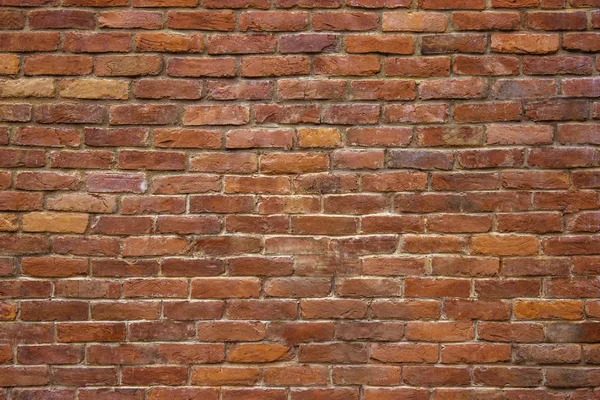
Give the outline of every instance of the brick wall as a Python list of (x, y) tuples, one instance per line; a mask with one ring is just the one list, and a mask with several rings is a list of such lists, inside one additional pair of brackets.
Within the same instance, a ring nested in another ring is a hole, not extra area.
[(600, 0), (0, 0), (0, 400), (399, 400), (600, 400), (600, 313), (600, 152)]

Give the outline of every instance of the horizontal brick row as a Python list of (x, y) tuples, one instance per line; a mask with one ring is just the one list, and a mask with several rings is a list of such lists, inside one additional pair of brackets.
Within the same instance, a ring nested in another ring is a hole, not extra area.
[[(481, 99), (491, 96), (498, 101), (517, 97), (521, 99), (556, 99), (557, 104), (563, 98), (594, 98), (598, 96), (598, 84), (600, 78), (566, 78), (559, 80), (550, 78), (498, 79), (491, 86), (486, 78), (429, 78), (418, 83), (412, 80), (397, 79), (384, 82), (372, 79), (354, 80), (338, 80), (280, 79), (276, 81), (245, 81), (235, 84), (229, 84), (214, 80), (206, 81), (183, 79), (141, 79), (133, 82), (133, 97), (143, 99), (195, 100), (203, 98), (214, 101), (222, 101), (238, 99), (249, 100), (265, 100), (274, 95), (278, 101), (309, 100), (363, 101), (377, 100), (396, 101), (454, 99), (458, 100)], [(105, 100), (129, 100), (130, 81), (122, 79), (71, 79), (29, 78), (18, 81), (8, 79), (0, 81), (1, 87), (0, 96), (5, 99), (42, 98), (53, 98), (57, 95), (66, 99)], [(333, 109), (325, 107), (325, 117), (323, 122), (334, 123), (328, 115), (334, 113)], [(111, 119), (114, 112), (116, 118), (122, 106), (110, 107)], [(359, 104), (340, 104), (336, 107), (361, 108)], [(264, 122), (260, 116), (262, 108), (255, 108), (257, 122)], [(157, 112), (164, 112), (173, 106), (161, 105)], [(10, 108), (19, 106), (4, 105), (6, 114), (10, 116)], [(40, 106), (40, 114), (47, 114), (50, 109)], [(224, 113), (233, 106), (221, 105)], [(190, 113), (201, 109), (189, 107)], [(526, 111), (533, 107), (526, 103)], [(51, 69), (48, 74), (55, 74), (55, 70)], [(229, 125), (228, 121), (223, 121), (222, 125)], [(263, 103), (254, 107), (265, 107)], [(68, 103), (72, 108), (76, 104)], [(244, 112), (241, 108), (238, 113)]]
[[(300, 104), (284, 105), (276, 104), (234, 105), (180, 106), (176, 104), (113, 105), (109, 106), (69, 102), (31, 106), (25, 103), (0, 103), (0, 122), (54, 124), (108, 124), (113, 126), (128, 125), (171, 125), (194, 126), (239, 126), (254, 122), (258, 125), (284, 124), (365, 125), (392, 124), (476, 124), (502, 122), (516, 122), (584, 121), (590, 118), (600, 120), (600, 103), (579, 100), (497, 101), (487, 103), (463, 103), (452, 106), (446, 103), (391, 104), (387, 105), (351, 103), (321, 106)], [(325, 143), (314, 143), (311, 147), (336, 147), (335, 139), (319, 138)], [(278, 147), (267, 143), (262, 146), (247, 145), (244, 147)], [(318, 135), (333, 133), (321, 130)], [(597, 129), (588, 127), (595, 136)], [(32, 135), (41, 128), (32, 128)], [(589, 141), (596, 142), (597, 138), (588, 138)]]

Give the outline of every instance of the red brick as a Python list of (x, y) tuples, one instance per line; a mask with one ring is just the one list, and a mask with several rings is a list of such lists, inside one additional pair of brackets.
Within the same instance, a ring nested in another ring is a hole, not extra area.
[(267, 333), (267, 337), (271, 338), (283, 340), (287, 343), (294, 344), (305, 342), (322, 341), (326, 341), (332, 339), (334, 334), (334, 327), (333, 323), (325, 322), (311, 322), (309, 323), (293, 322), (270, 323)]
[(259, 275), (289, 275), (292, 271), (292, 263), (290, 258), (269, 258), (241, 257), (237, 258), (229, 259), (227, 268), (230, 274), (235, 275), (246, 275), (250, 276)]
[(230, 77), (235, 75), (235, 60), (231, 58), (207, 59), (195, 58), (171, 58), (167, 67), (167, 72), (170, 76), (183, 77)]
[(90, 11), (78, 10), (36, 10), (29, 13), (29, 23), (32, 29), (87, 29), (93, 29), (95, 24), (94, 21), (94, 13)]
[(15, 105), (8, 104), (0, 105), (0, 121), (5, 122), (26, 122), (31, 120), (31, 106), (26, 104), (13, 104)]
[(319, 153), (305, 154), (298, 154), (273, 153), (261, 156), (261, 171), (268, 174), (279, 174), (302, 173), (306, 173), (323, 171), (327, 169), (329, 163), (327, 157), (323, 154)]
[(404, 335), (404, 322), (340, 322), (336, 324), (336, 338), (344, 340), (370, 340), (393, 341), (400, 340)]
[(411, 1), (407, 0), (349, 0), (348, 4), (353, 7), (374, 8), (384, 7), (389, 8), (398, 8), (403, 7), (405, 8), (410, 6)]
[(154, 320), (159, 318), (160, 310), (160, 306), (159, 302), (144, 302), (129, 301), (125, 302), (102, 302), (92, 305), (91, 310), (92, 318), (96, 320), (118, 320), (139, 319)]
[(1, 335), (3, 341), (7, 343), (31, 344), (46, 343), (52, 343), (53, 331), (52, 324), (44, 323), (39, 323), (35, 324), (16, 322), (3, 322), (3, 326), (4, 328)]
[(266, 334), (266, 329), (264, 323), (254, 322), (217, 321), (215, 322), (200, 322), (198, 325), (198, 338), (203, 341), (212, 342), (218, 342), (222, 341), (226, 342), (245, 341), (259, 341), (264, 339)]
[(97, 124), (102, 123), (105, 119), (105, 110), (103, 106), (92, 104), (62, 103), (47, 104), (36, 106), (35, 111), (35, 121), (46, 124), (64, 123), (69, 124)]
[(428, 363), (438, 361), (438, 346), (433, 344), (420, 344), (404, 343), (402, 344), (393, 344), (395, 345), (381, 344), (375, 345), (371, 350), (370, 358), (380, 361), (388, 363), (392, 362), (397, 363)]
[(444, 32), (448, 26), (447, 18), (444, 14), (435, 12), (385, 12), (383, 15), (383, 20), (382, 25), (384, 31), (395, 31), (418, 32)]
[(443, 305), (444, 311), (449, 318), (456, 320), (508, 320), (510, 316), (510, 305), (509, 303), (496, 300), (479, 300), (475, 301), (469, 300), (445, 300)]
[(428, 57), (420, 59), (404, 58), (387, 58), (384, 62), (386, 76), (424, 77), (441, 76), (448, 76), (450, 72), (450, 57)]
[(420, 151), (408, 150), (395, 150), (390, 153), (388, 165), (391, 168), (430, 170), (436, 169), (445, 170), (451, 169), (454, 162), (453, 154), (439, 151), (419, 150)]
[(162, 14), (158, 12), (154, 12), (135, 10), (124, 10), (120, 11), (107, 11), (99, 13), (98, 21), (99, 27), (127, 29), (128, 28), (133, 29), (137, 28), (142, 29), (158, 29), (162, 27)]
[(48, 385), (50, 382), (50, 372), (47, 366), (33, 366), (29, 367), (17, 366), (0, 366), (1, 377), (0, 382), (4, 387), (23, 386), (33, 386)]
[(198, 5), (198, 0), (165, 0), (161, 1), (155, 0), (134, 0), (134, 6), (137, 7), (193, 7)]
[[(290, 194), (290, 182), (288, 177), (227, 177), (224, 183), (224, 189), (226, 193), (250, 193), (273, 194)], [(279, 166), (276, 159), (270, 164), (264, 163), (264, 171), (268, 173), (287, 173), (294, 172), (286, 170), (289, 168), (302, 168), (302, 166), (298, 167), (291, 167), (283, 165)]]
[(212, 35), (207, 40), (207, 50), (209, 54), (242, 54), (265, 53), (274, 53), (276, 46), (276, 38), (272, 35), (256, 34), (254, 35)]
[(428, 399), (430, 395), (429, 391), (424, 389), (402, 388), (383, 388), (369, 387), (365, 388), (364, 395), (364, 400), (373, 400), (377, 399), (384, 400), (390, 400), (396, 398), (399, 396), (407, 396), (416, 400), (423, 400)]
[(207, 383), (215, 385), (251, 385), (257, 382), (261, 377), (261, 370), (257, 368), (243, 367), (245, 368), (235, 367), (200, 367), (194, 366), (191, 374), (193, 383)]
[(197, 174), (189, 174), (187, 175), (179, 175), (157, 176), (152, 180), (151, 189), (153, 193), (162, 194), (202, 193), (220, 190), (220, 178), (207, 175)]
[(126, 328), (124, 323), (62, 323), (57, 325), (57, 338), (59, 342), (117, 342), (125, 340)]
[(587, 102), (578, 100), (567, 102), (559, 100), (553, 100), (551, 101), (527, 103), (524, 108), (525, 116), (529, 119), (533, 121), (579, 120), (583, 120), (587, 118), (589, 111), (589, 106)]
[[(238, 278), (225, 280), (216, 278), (207, 279), (195, 280), (192, 284), (192, 297), (199, 298), (207, 298), (254, 297), (258, 297), (259, 285), (258, 280), (247, 278)], [(215, 283), (219, 285), (219, 287), (214, 287)]]
[(241, 31), (298, 31), (302, 30), (307, 26), (308, 18), (308, 13), (304, 12), (297, 12), (261, 11), (250, 11), (242, 13), (239, 17), (239, 26)]
[(517, 121), (521, 119), (521, 104), (516, 102), (499, 102), (495, 103), (489, 103), (485, 105), (477, 104), (462, 104), (455, 107), (454, 114), (454, 120), (458, 123), (474, 123), (497, 122), (502, 122)]
[[(220, 318), (223, 313), (223, 303), (219, 301), (199, 301), (189, 302), (182, 301), (178, 302), (170, 302), (164, 305), (164, 314), (169, 318), (177, 320), (186, 320), (211, 319)], [(211, 352), (209, 354), (209, 359), (214, 359), (217, 361), (222, 361), (222, 356), (218, 355), (221, 349), (214, 349), (219, 351)], [(201, 356), (204, 352), (201, 346), (198, 350)]]
[(503, 323), (483, 322), (478, 325), (478, 335), (483, 339), (487, 341), (504, 342), (512, 342), (525, 343), (538, 342), (543, 340), (544, 334), (543, 328), (541, 324), (523, 323)]
[(308, 75), (310, 72), (310, 59), (304, 56), (270, 57), (262, 57), (257, 56), (244, 58), (241, 63), (241, 75), (245, 77), (251, 77), (289, 76)]
[(56, 287), (56, 292), (60, 297), (75, 298), (79, 297), (86, 298), (99, 298), (104, 297), (109, 298), (119, 298), (120, 286), (117, 282), (100, 280), (93, 282), (82, 280), (74, 280), (70, 281), (60, 282)]
[(287, 393), (285, 389), (277, 389), (258, 388), (254, 389), (224, 389), (222, 393), (222, 400), (260, 399), (279, 400), (285, 400), (287, 396)]
[(451, 18), (452, 24), (460, 30), (479, 30), (483, 31), (488, 30), (518, 30), (520, 24), (521, 18), (518, 12), (481, 12), (465, 11), (463, 12), (453, 12)]
[(351, 81), (352, 98), (359, 100), (413, 100), (416, 96), (416, 86), (414, 82), (410, 81), (394, 81), (386, 82), (364, 81)]
[(368, 31), (375, 30), (378, 24), (379, 16), (374, 13), (348, 11), (343, 13), (335, 12), (323, 12), (313, 13), (312, 20), (313, 28), (317, 31)]
[(273, 300), (262, 301), (256, 300), (233, 300), (229, 303), (226, 314), (230, 318), (235, 319), (246, 320), (250, 319), (257, 320), (290, 320), (296, 318), (298, 314), (297, 301)]
[(65, 40), (63, 44), (63, 48), (74, 53), (94, 53), (117, 52), (129, 52), (131, 49), (131, 34), (123, 32), (97, 33), (75, 33), (67, 32), (65, 35)]
[(19, 70), (19, 57), (14, 54), (3, 54), (2, 59), (0, 62), (0, 75), (16, 75)]
[(544, 57), (523, 57), (523, 73), (530, 75), (544, 75), (565, 74), (584, 75), (590, 73), (593, 68), (593, 62), (588, 57), (580, 56), (548, 56)]
[(396, 366), (390, 366), (371, 365), (367, 366), (350, 366), (344, 367), (340, 366), (333, 369), (333, 382), (339, 385), (362, 385), (387, 386), (399, 386), (401, 379), (401, 368)]
[(140, 98), (149, 98), (156, 99), (165, 98), (181, 100), (182, 99), (198, 99), (201, 97), (202, 87), (199, 83), (192, 80), (152, 79), (142, 79), (135, 84), (134, 93), (135, 97)]
[(447, 35), (442, 34), (423, 36), (422, 39), (421, 54), (443, 54), (460, 52), (461, 53), (484, 53), (487, 47), (487, 39), (485, 35), (479, 34), (451, 34)]
[(53, 51), (58, 48), (60, 40), (60, 36), (58, 32), (4, 32), (0, 34), (0, 51), (11, 52), (24, 52)]
[(506, 145), (518, 145), (522, 144), (527, 145), (535, 145), (548, 144), (552, 142), (553, 134), (552, 128), (550, 126), (540, 125), (521, 125), (517, 126), (505, 125), (489, 125), (487, 128), (487, 144)]
[(184, 108), (183, 125), (245, 125), (249, 120), (249, 110), (247, 106), (188, 106)]
[(375, 56), (362, 56), (353, 55), (349, 56), (317, 56), (314, 61), (314, 70), (316, 75), (337, 76), (343, 76), (347, 75), (354, 76), (365, 76), (374, 75), (379, 72), (381, 67), (379, 57)]
[(88, 263), (86, 259), (68, 258), (34, 257), (27, 257), (22, 259), (21, 264), (22, 271), (27, 275), (35, 277), (67, 277), (87, 275), (88, 271)]
[(167, 71), (170, 76), (181, 77), (230, 77), (235, 75), (235, 60), (231, 58), (209, 59), (173, 58), (169, 60)]
[(477, 367), (474, 372), (474, 380), (479, 383), (494, 386), (506, 386), (531, 387), (539, 385), (542, 379), (542, 370), (538, 368), (516, 368), (494, 367)]
[(148, 134), (148, 130), (141, 128), (114, 128), (110, 129), (94, 128), (84, 128), (84, 141), (86, 145), (96, 147), (117, 147), (121, 146), (142, 147), (146, 145)]
[(25, 25), (25, 13), (15, 10), (5, 10), (0, 13), (0, 19), (2, 28), (6, 30), (14, 30), (23, 29)]
[(402, 35), (388, 35), (379, 37), (375, 37), (363, 35), (350, 35), (345, 38), (346, 50), (350, 53), (368, 53), (401, 54), (406, 55), (413, 54), (414, 50), (414, 41), (410, 36)]
[(295, 6), (303, 8), (339, 8), (342, 4), (342, 0), (277, 0), (276, 3), (277, 7), (282, 8), (290, 8)]
[(278, 81), (278, 89), (277, 94), (279, 98), (287, 100), (296, 99), (342, 99), (345, 95), (346, 82), (339, 80), (310, 80), (288, 79), (282, 79)]
[(513, 75), (518, 75), (519, 71), (519, 58), (508, 56), (470, 56), (456, 55), (454, 59), (453, 71), (460, 75), (466, 75), (485, 76), (490, 75), (494, 76)]
[(600, 35), (596, 33), (568, 33), (564, 35), (563, 44), (564, 48), (572, 51), (576, 50), (584, 52), (596, 52), (600, 48), (598, 44), (598, 39)]
[(555, 53), (559, 47), (559, 36), (554, 34), (493, 34), (491, 38), (491, 48), (494, 52), (503, 53), (528, 54), (544, 54)]
[(358, 300), (346, 300), (339, 299), (335, 300), (303, 300), (301, 303), (301, 312), (303, 317), (307, 319), (321, 319), (325, 318), (338, 319), (353, 319), (362, 318), (366, 315), (367, 307), (365, 302)]
[(399, 127), (400, 128), (348, 128), (346, 131), (346, 139), (348, 144), (364, 147), (379, 146), (405, 147), (409, 144), (413, 134), (411, 129)]
[(309, 196), (299, 196), (292, 198), (285, 196), (265, 196), (260, 198), (258, 206), (258, 212), (261, 214), (278, 214), (282, 212), (303, 214), (307, 213), (316, 212), (320, 209), (318, 198)]
[(538, 6), (540, 0), (493, 0), (492, 3), (493, 8), (511, 8), (530, 7), (534, 7)]
[(525, 14), (525, 25), (529, 28), (535, 30), (585, 30), (587, 26), (587, 15), (583, 12), (529, 12)]
[(77, 175), (63, 173), (49, 172), (20, 172), (16, 178), (15, 188), (26, 190), (43, 190), (47, 191), (66, 190), (75, 190), (80, 184), (79, 176)]
[(343, 104), (341, 105), (333, 105), (326, 107), (323, 116), (323, 122), (329, 124), (373, 124), (378, 122), (379, 118), (379, 112), (380, 108), (378, 105), (358, 104), (349, 105)]
[(481, 0), (463, 0), (457, 3), (453, 4), (449, 4), (443, 0), (419, 0), (418, 4), (420, 8), (425, 9), (485, 9), (486, 5), (485, 1)]
[(223, 262), (219, 260), (207, 259), (190, 259), (168, 258), (162, 260), (161, 267), (162, 273), (166, 276), (211, 276), (220, 275), (224, 270)]
[(173, 105), (162, 105), (146, 104), (148, 105), (141, 106), (123, 105), (111, 106), (109, 110), (109, 123), (113, 125), (145, 124), (154, 125), (165, 125), (174, 123), (177, 118), (177, 107)]
[(98, 56), (96, 59), (96, 76), (131, 76), (156, 75), (162, 70), (163, 66), (162, 58), (157, 56), (135, 55), (128, 55), (116, 56), (109, 55), (105, 56)]
[(156, 341), (180, 341), (193, 339), (195, 335), (194, 324), (186, 322), (162, 321), (146, 321), (142, 322), (129, 323), (129, 336), (130, 340), (135, 341), (149, 342)]
[(118, 254), (119, 250), (119, 240), (111, 238), (92, 236), (88, 237), (70, 236), (61, 236), (59, 237), (55, 237), (53, 244), (53, 251), (58, 254), (69, 254), (87, 256), (114, 256)]
[(145, 366), (141, 367), (124, 367), (122, 373), (122, 383), (128, 385), (180, 385), (186, 383), (188, 374), (187, 368), (182, 366)]
[(292, 35), (281, 35), (279, 39), (279, 49), (281, 53), (309, 53), (332, 52), (338, 48), (338, 35), (328, 34), (294, 34)]
[(321, 107), (317, 105), (266, 105), (255, 105), (254, 110), (256, 121), (259, 123), (298, 124), (303, 123), (319, 123), (321, 116)]
[(429, 80), (422, 82), (419, 86), (419, 96), (423, 99), (442, 99), (455, 98), (460, 99), (479, 98), (483, 97), (486, 91), (486, 84), (483, 79), (475, 78), (459, 78), (455, 79), (449, 79)]
[(290, 348), (284, 345), (278, 344), (234, 344), (229, 349), (227, 359), (232, 362), (241, 363), (261, 363), (270, 362), (288, 359)]
[(189, 30), (187, 29), (214, 31), (233, 31), (235, 20), (235, 14), (231, 11), (169, 11), (167, 26), (172, 29), (178, 29)]
[(188, 388), (182, 387), (180, 388), (176, 387), (172, 388), (164, 387), (156, 387), (151, 389), (148, 394), (148, 399), (155, 400), (182, 399), (191, 396), (199, 396), (204, 399), (211, 400), (217, 400), (219, 395), (218, 389), (212, 388)]
[(335, 195), (327, 197), (324, 202), (324, 210), (326, 213), (347, 214), (353, 214), (357, 215), (371, 213), (385, 212), (389, 209), (388, 200), (384, 195), (356, 195), (350, 194), (348, 195)]
[(449, 110), (447, 104), (395, 104), (384, 106), (383, 115), (384, 121), (390, 123), (424, 124), (435, 123), (446, 123), (449, 117)]
[(207, 195), (205, 196), (192, 196), (190, 199), (190, 211), (197, 213), (205, 213), (203, 212), (216, 213), (243, 212), (253, 211), (254, 207), (254, 199), (250, 196), (234, 196), (212, 195)]
[[(0, 166), (6, 168), (29, 167), (41, 167), (44, 163), (42, 151), (34, 150), (23, 150), (1, 149), (0, 154), (4, 159), (0, 162)], [(2, 187), (8, 189), (11, 185), (10, 175), (2, 177)]]
[(142, 52), (159, 52), (182, 53), (192, 53), (201, 52), (203, 49), (203, 40), (202, 36), (196, 35), (180, 35), (157, 33), (141, 33), (136, 35), (135, 42), (136, 50)]
[(114, 399), (139, 400), (143, 399), (144, 393), (142, 389), (126, 389), (128, 388), (121, 389), (115, 388), (113, 389), (85, 389), (81, 391), (79, 396), (83, 399), (91, 400), (92, 399)]
[(425, 366), (409, 366), (404, 368), (403, 380), (408, 384), (428, 387), (447, 386), (464, 386), (469, 384), (471, 379), (468, 368), (462, 367), (443, 367), (437, 366), (433, 367)]
[(78, 131), (74, 129), (41, 128), (40, 128), (31, 126), (32, 127), (23, 127), (18, 130), (14, 140), (18, 144), (23, 145), (55, 147), (61, 147), (65, 146), (70, 147), (77, 147), (80, 143), (80, 136)]
[(266, 295), (272, 297), (290, 297), (294, 298), (309, 297), (320, 297), (328, 295), (331, 290), (329, 280), (321, 278), (275, 278), (267, 281), (265, 284), (264, 290)]
[(463, 237), (454, 237), (436, 236), (432, 235), (424, 236), (406, 235), (404, 243), (404, 251), (411, 253), (430, 253), (436, 250), (441, 253), (456, 253), (454, 252), (463, 253), (466, 243)]
[(87, 319), (88, 309), (88, 305), (86, 302), (78, 301), (49, 301), (51, 300), (41, 301), (29, 301), (21, 303), (21, 319), (24, 321), (62, 321), (85, 320)]

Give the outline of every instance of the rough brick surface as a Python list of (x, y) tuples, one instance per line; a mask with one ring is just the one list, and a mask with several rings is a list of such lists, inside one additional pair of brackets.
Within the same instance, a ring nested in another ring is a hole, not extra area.
[(600, 45), (600, 2), (596, 0), (0, 0), (0, 400), (521, 400), (600, 400)]

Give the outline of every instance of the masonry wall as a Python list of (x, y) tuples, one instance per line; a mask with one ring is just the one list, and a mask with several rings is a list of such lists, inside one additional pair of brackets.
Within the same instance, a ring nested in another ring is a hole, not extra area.
[(0, 399), (21, 400), (403, 400), (600, 400), (600, 313), (600, 152), (600, 1), (589, 0), (0, 0)]

